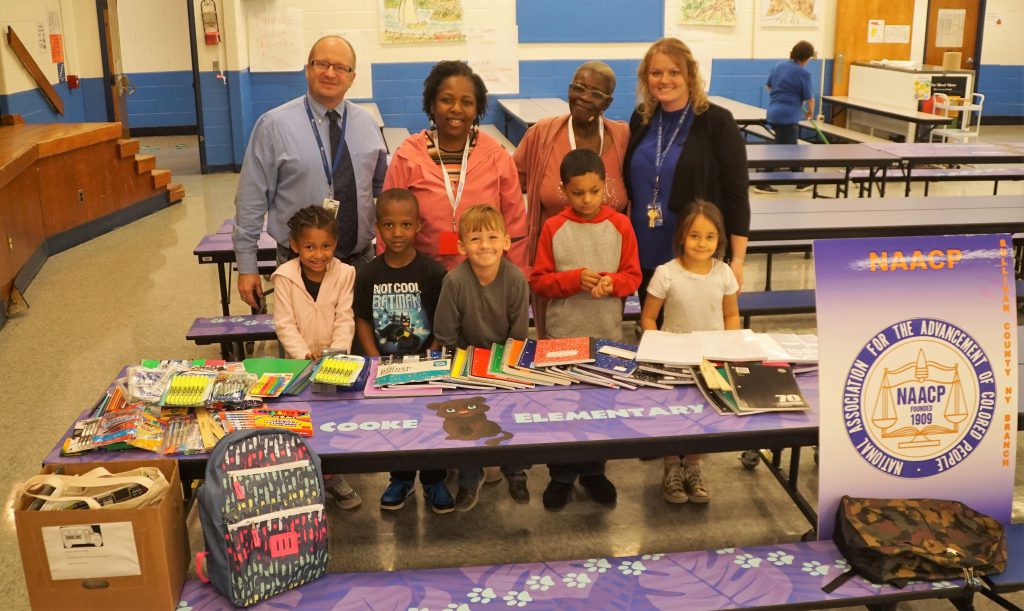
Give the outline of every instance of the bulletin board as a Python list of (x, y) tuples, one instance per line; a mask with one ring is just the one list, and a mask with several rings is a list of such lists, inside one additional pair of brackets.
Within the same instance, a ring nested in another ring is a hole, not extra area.
[(517, 0), (516, 5), (516, 14), (520, 43), (621, 42), (653, 42), (663, 36), (664, 18), (664, 0), (632, 0), (628, 2), (603, 3), (599, 5), (587, 0), (562, 0), (558, 2), (550, 2), (543, 0)]

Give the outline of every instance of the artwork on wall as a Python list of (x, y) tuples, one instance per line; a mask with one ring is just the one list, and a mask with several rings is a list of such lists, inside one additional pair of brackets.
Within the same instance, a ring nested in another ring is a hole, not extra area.
[(775, 27), (812, 27), (817, 25), (818, 20), (816, 6), (818, 0), (769, 0), (763, 3), (764, 12), (761, 17), (761, 25)]
[(462, 0), (379, 0), (379, 7), (381, 39), (382, 44), (454, 42), (465, 40)]
[(678, 24), (683, 25), (735, 25), (737, 21), (736, 8), (736, 0), (681, 0)]

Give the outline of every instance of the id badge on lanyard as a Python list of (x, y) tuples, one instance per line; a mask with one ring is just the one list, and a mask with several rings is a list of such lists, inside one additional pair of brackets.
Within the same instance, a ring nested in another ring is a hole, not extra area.
[(664, 225), (664, 208), (660, 198), (660, 176), (662, 167), (669, 150), (675, 141), (688, 117), (690, 108), (688, 104), (664, 148), (662, 148), (662, 115), (658, 115), (657, 147), (655, 153), (655, 183), (652, 196), (652, 200), (647, 206), (648, 227), (653, 229)]
[(341, 119), (339, 145), (334, 153), (332, 162), (329, 166), (327, 153), (308, 100), (304, 100), (305, 106), (310, 123), (321, 157), (324, 170), (328, 185), (328, 192), (321, 205), (332, 215), (336, 217), (341, 204), (334, 196), (333, 171), (338, 165), (342, 149), (346, 147), (347, 115), (347, 107), (342, 110)]
[(469, 149), (472, 132), (468, 135), (463, 151), (457, 190), (453, 192), (450, 177), (443, 163), (439, 141), (436, 130), (433, 135), (435, 144), (438, 150), (438, 157), (443, 181), (452, 211), (452, 231), (440, 231), (438, 246), (438, 255), (458, 255), (458, 240), (456, 215), (458, 206), (461, 201), (466, 180)]

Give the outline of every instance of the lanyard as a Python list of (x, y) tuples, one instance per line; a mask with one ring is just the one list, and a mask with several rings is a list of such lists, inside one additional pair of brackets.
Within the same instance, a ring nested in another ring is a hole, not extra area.
[(333, 163), (329, 167), (326, 151), (321, 137), (312, 111), (308, 99), (304, 99), (305, 108), (321, 155), (323, 167), (328, 185), (328, 197), (333, 200), (334, 196), (333, 174), (338, 165), (341, 158), (341, 152), (347, 145), (346, 139), (347, 121), (347, 106), (345, 107), (341, 116), (341, 132), (339, 140), (339, 145), (334, 153)]
[[(576, 150), (577, 147), (575, 138), (573, 124), (571, 116), (568, 122), (568, 135), (570, 150)], [(598, 117), (599, 137), (600, 138), (598, 155), (603, 155), (604, 133), (604, 129), (602, 117)]]
[(457, 193), (453, 194), (450, 177), (443, 163), (443, 157), (436, 129), (432, 135), (436, 147), (438, 151), (438, 159), (447, 196), (452, 208), (452, 223), (453, 231), (456, 230), (456, 211), (461, 200), (465, 184), (465, 177), (467, 173), (467, 166), (470, 144), (473, 134), (472, 130), (468, 135), (463, 151), (459, 177)]
[(652, 200), (657, 203), (660, 190), (660, 180), (661, 170), (665, 159), (671, 146), (679, 134), (689, 115), (690, 106), (688, 103), (685, 107), (681, 116), (664, 149), (662, 148), (663, 140), (663, 130), (662, 121), (663, 113), (659, 112), (658, 117), (658, 124), (655, 157), (655, 183)]

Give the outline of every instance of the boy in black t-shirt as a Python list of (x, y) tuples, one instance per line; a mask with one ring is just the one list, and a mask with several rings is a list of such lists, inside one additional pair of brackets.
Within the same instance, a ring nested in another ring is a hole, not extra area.
[[(353, 304), (357, 337), (368, 356), (406, 355), (421, 352), (430, 347), (433, 337), (433, 318), (446, 270), (441, 264), (417, 252), (414, 247), (415, 238), (420, 226), (418, 201), (407, 189), (394, 188), (381, 193), (376, 203), (377, 231), (385, 246), (383, 254), (363, 266), (357, 273)], [(454, 509), (454, 501), (444, 483), (446, 470), (420, 470), (420, 480), (425, 495), (435, 513), (448, 513)], [(391, 482), (381, 498), (381, 509), (400, 510), (413, 491), (416, 472), (391, 472)]]

